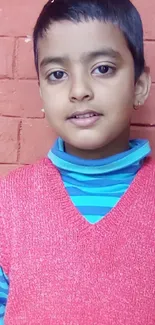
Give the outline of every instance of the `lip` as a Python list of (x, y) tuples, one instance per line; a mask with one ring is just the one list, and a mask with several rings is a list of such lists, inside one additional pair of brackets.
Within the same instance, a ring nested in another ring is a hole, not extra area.
[(93, 110), (85, 110), (81, 111), (75, 111), (68, 119), (76, 118), (75, 117), (75, 116), (79, 117), (78, 116), (80, 117), (81, 115), (92, 114), (97, 115), (95, 116), (99, 116), (103, 115)]
[(103, 115), (95, 111), (91, 110), (86, 110), (84, 111), (77, 111), (72, 114), (68, 119), (71, 123), (78, 127), (89, 127), (94, 125)]

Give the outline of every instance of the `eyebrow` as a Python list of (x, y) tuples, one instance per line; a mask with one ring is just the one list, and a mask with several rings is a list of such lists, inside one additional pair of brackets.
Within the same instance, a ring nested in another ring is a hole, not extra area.
[(103, 56), (113, 58), (118, 60), (119, 58), (119, 60), (123, 58), (122, 57), (121, 54), (117, 51), (116, 51), (111, 48), (105, 48), (107, 49), (103, 49), (96, 51), (87, 53), (86, 55), (89, 61), (90, 60), (91, 60), (96, 58), (100, 56)]
[[(89, 52), (83, 54), (81, 60), (85, 62), (90, 61), (98, 57), (104, 56), (105, 57), (113, 58), (119, 60), (123, 59), (122, 58), (121, 54), (117, 51), (116, 51), (111, 48), (105, 48), (107, 49), (102, 49), (97, 51)], [(50, 64), (54, 64), (63, 65), (70, 60), (68, 56), (60, 57), (55, 57), (49, 56), (51, 57), (46, 57), (42, 60), (40, 64), (40, 68), (43, 68)]]

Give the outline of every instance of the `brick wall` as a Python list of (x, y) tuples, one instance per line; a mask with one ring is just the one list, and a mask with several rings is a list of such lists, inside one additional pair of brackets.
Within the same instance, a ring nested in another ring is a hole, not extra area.
[[(32, 33), (32, 29), (39, 13), (46, 0), (29, 1), (17, 0), (0, 0), (0, 174), (5, 174), (10, 170), (22, 165), (28, 164), (45, 155), (54, 140), (55, 136), (45, 120), (41, 111), (41, 103), (38, 90), (36, 75), (33, 62), (32, 43), (29, 37)], [(152, 87), (150, 96), (144, 108), (139, 111), (134, 111), (131, 133), (133, 137), (146, 137), (150, 140), (153, 150), (153, 156), (155, 156), (155, 111), (154, 107), (155, 95), (155, 66), (154, 62), (155, 54), (155, 1), (151, 0), (147, 1), (147, 11), (146, 9), (146, 0), (133, 0), (134, 3), (140, 11), (144, 23), (145, 35), (145, 44), (146, 60), (151, 69), (152, 81)]]

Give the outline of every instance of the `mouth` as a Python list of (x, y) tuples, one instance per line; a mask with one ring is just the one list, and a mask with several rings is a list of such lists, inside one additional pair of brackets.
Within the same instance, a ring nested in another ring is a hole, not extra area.
[(99, 112), (91, 111), (87, 111), (81, 112), (79, 111), (78, 113), (78, 111), (74, 113), (67, 119), (84, 119), (91, 118), (95, 116), (101, 116), (102, 114), (97, 113)]
[(86, 110), (88, 111), (81, 111), (83, 112), (78, 111), (72, 114), (68, 119), (68, 120), (76, 126), (78, 127), (82, 127), (87, 128), (94, 125), (100, 118), (103, 115), (95, 111), (91, 111)]

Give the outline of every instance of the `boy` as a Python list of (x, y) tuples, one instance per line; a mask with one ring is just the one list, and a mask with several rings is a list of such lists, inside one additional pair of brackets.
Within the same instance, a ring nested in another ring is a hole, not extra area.
[(1, 267), (1, 291), (5, 285), (1, 316), (5, 316), (5, 325), (37, 325), (41, 324), (64, 325), (155, 325), (155, 205), (154, 184), (155, 176), (154, 162), (148, 157), (150, 150), (148, 140), (129, 140), (130, 124), (133, 109), (143, 105), (149, 93), (150, 85), (150, 77), (145, 67), (143, 43), (143, 31), (139, 14), (130, 1), (108, 0), (101, 1), (85, 0), (78, 1), (74, 0), (62, 1), (56, 0), (47, 2), (38, 19), (34, 31), (34, 46), (35, 62), (38, 75), (40, 90), (46, 116), (59, 137), (47, 158), (35, 164), (11, 173), (7, 178), (1, 181), (0, 263)]

